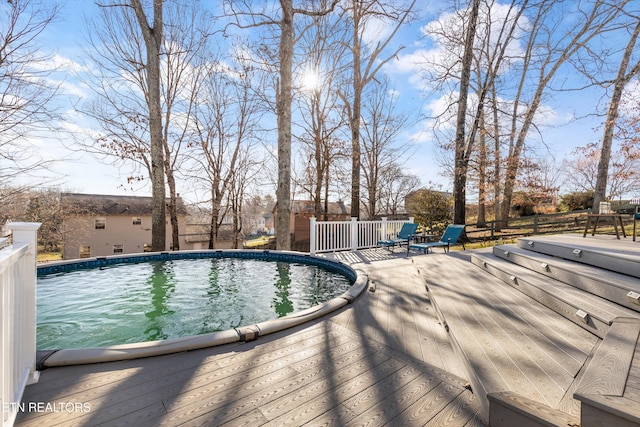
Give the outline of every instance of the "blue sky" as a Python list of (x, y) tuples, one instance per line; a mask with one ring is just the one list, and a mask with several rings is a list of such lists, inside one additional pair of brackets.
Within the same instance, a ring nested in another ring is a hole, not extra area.
[[(92, 0), (66, 0), (57, 21), (47, 29), (43, 43), (55, 51), (57, 63), (61, 64), (60, 72), (52, 76), (62, 84), (60, 100), (65, 119), (63, 126), (73, 130), (92, 126), (89, 121), (73, 110), (72, 103), (88, 95), (88, 91), (75, 77), (76, 73), (82, 73), (83, 52), (86, 36), (84, 17), (93, 15), (98, 8)], [(580, 92), (555, 93), (546, 100), (544, 107), (548, 114), (545, 120), (547, 124), (542, 127), (544, 145), (537, 150), (539, 154), (556, 158), (558, 163), (576, 147), (599, 140), (601, 118), (595, 117), (578, 120), (573, 119), (593, 113), (598, 103), (602, 109), (602, 90), (594, 89)], [(436, 17), (428, 5), (423, 5), (420, 19), (403, 29), (398, 35), (397, 43), (407, 46), (396, 59), (385, 68), (395, 85), (394, 89), (400, 94), (399, 101), (405, 111), (418, 112), (422, 115), (431, 115), (439, 100), (436, 95), (428, 99), (423, 96), (424, 83), (416, 78), (415, 56), (426, 50), (433, 48), (432, 40), (423, 38), (422, 27)], [(52, 159), (61, 160), (54, 165), (54, 171), (65, 176), (56, 182), (66, 190), (89, 193), (112, 194), (130, 193), (122, 187), (126, 180), (114, 166), (102, 163), (90, 155), (69, 151), (64, 147), (70, 145), (68, 140), (63, 143), (50, 139), (41, 142), (43, 154)], [(433, 138), (426, 119), (419, 121), (406, 131), (403, 137), (416, 143), (411, 156), (407, 161), (405, 168), (420, 177), (424, 185), (431, 182), (441, 185), (445, 189), (450, 189), (450, 180), (437, 163)], [(151, 193), (147, 188), (142, 188), (136, 194), (143, 195)], [(181, 188), (180, 193), (189, 195), (189, 188)]]

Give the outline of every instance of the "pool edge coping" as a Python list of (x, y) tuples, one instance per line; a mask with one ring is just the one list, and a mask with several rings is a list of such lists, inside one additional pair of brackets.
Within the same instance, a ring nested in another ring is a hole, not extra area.
[[(267, 253), (289, 255), (320, 260), (335, 264), (341, 268), (351, 269), (355, 276), (355, 280), (349, 289), (342, 294), (324, 303), (288, 315), (281, 318), (269, 320), (255, 324), (222, 331), (199, 335), (161, 340), (101, 347), (82, 348), (39, 351), (38, 370), (54, 367), (110, 362), (164, 355), (235, 343), (248, 342), (273, 333), (288, 329), (318, 318), (337, 310), (352, 302), (366, 289), (368, 282), (368, 276), (362, 271), (342, 262), (299, 252), (287, 251), (261, 251), (240, 249), (242, 250), (212, 250), (216, 252), (224, 252), (231, 251), (235, 253), (247, 252), (252, 253)], [(205, 251), (179, 251), (183, 252), (207, 252)], [(63, 261), (59, 263), (68, 265), (69, 261)], [(114, 259), (118, 257), (108, 257)]]

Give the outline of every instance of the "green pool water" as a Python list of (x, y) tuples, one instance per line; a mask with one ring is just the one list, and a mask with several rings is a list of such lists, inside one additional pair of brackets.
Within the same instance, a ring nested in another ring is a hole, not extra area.
[(351, 281), (345, 276), (311, 265), (249, 259), (223, 258), (219, 259), (191, 259), (148, 262), (46, 275), (38, 278), (37, 295), (37, 350), (95, 347), (189, 336), (224, 330), (277, 318), (317, 305), (343, 293), (351, 286)]

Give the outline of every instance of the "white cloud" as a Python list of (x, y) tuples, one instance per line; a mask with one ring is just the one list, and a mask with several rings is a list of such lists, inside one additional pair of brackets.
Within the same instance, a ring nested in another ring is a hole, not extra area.
[[(436, 19), (419, 28), (425, 41), (415, 45), (413, 51), (403, 51), (399, 56), (398, 61), (389, 64), (387, 70), (393, 73), (410, 74), (409, 81), (413, 86), (419, 89), (427, 89), (434, 84), (429, 80), (434, 79), (457, 80), (460, 73), (459, 65), (462, 54), (463, 21), (462, 11), (443, 13)], [(483, 8), (478, 19), (486, 25), (479, 25), (476, 39), (477, 51), (481, 50), (481, 45), (487, 39), (492, 51), (499, 49), (501, 38), (502, 27), (508, 20), (513, 18), (516, 12), (511, 6), (494, 3), (490, 9)], [(520, 41), (531, 24), (526, 17), (521, 17), (512, 40), (508, 43), (505, 53), (506, 58), (521, 58), (523, 54), (523, 48)], [(499, 70), (500, 74), (508, 73), (518, 59), (509, 61), (504, 61)], [(484, 69), (488, 68), (485, 61)]]

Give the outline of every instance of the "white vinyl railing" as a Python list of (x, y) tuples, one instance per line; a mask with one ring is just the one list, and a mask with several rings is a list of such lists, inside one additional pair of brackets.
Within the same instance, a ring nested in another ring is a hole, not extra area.
[(395, 238), (405, 223), (413, 223), (414, 218), (412, 217), (408, 220), (397, 220), (389, 221), (385, 218), (374, 221), (358, 221), (357, 218), (353, 218), (349, 221), (316, 221), (315, 217), (310, 218), (310, 253), (313, 254), (324, 252), (345, 251), (350, 250), (352, 251), (377, 246), (377, 241)]
[(1, 427), (13, 426), (26, 385), (37, 382), (39, 375), (36, 366), (36, 273), (37, 233), (40, 223), (12, 223), (7, 226), (12, 232), (13, 244), (0, 250), (0, 403)]

